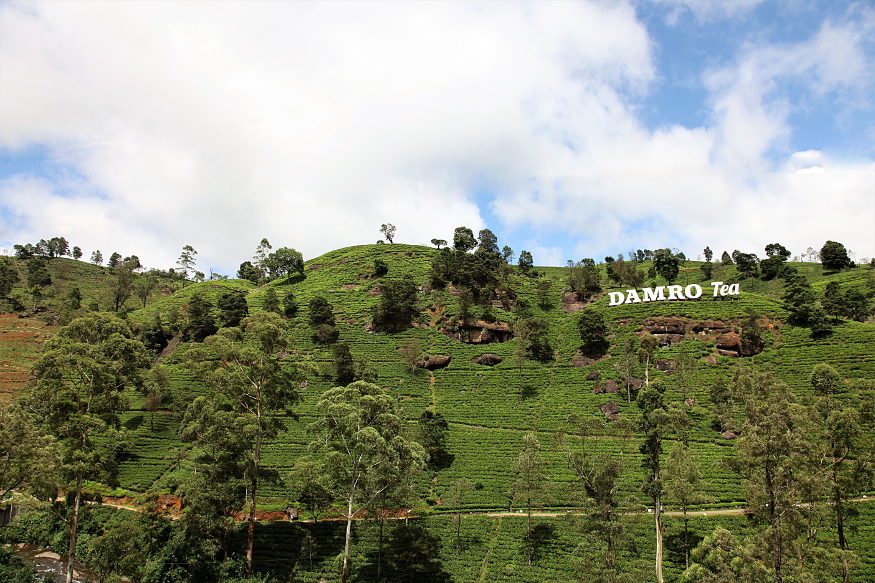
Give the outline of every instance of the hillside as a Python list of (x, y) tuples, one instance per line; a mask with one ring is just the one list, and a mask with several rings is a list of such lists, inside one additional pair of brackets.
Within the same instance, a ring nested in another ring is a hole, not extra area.
[[(397, 398), (411, 427), (425, 410), (441, 413), (450, 424), (446, 433), (446, 455), (418, 478), (416, 514), (433, 514), (446, 509), (441, 499), (455, 480), (466, 477), (475, 486), (464, 501), (467, 511), (511, 511), (510, 488), (516, 478), (513, 469), (527, 432), (536, 432), (555, 492), (547, 507), (563, 510), (580, 506), (567, 487), (573, 478), (561, 451), (552, 446), (555, 433), (570, 429), (566, 421), (573, 413), (605, 421), (604, 406), (613, 402), (619, 419), (638, 420), (634, 390), (629, 403), (618, 362), (625, 339), (649, 331), (660, 333), (666, 345), (656, 350), (648, 376), (666, 382), (666, 403), (684, 400), (672, 368), (679, 340), (689, 342), (700, 368), (686, 395), (690, 424), (684, 435), (704, 466), (701, 492), (711, 499), (703, 508), (728, 508), (745, 506), (745, 485), (723, 460), (733, 453), (734, 440), (715, 429), (709, 390), (718, 381), (729, 384), (739, 364), (773, 372), (802, 400), (813, 395), (809, 377), (816, 364), (829, 363), (851, 388), (856, 379), (875, 381), (875, 323), (840, 320), (829, 335), (815, 339), (808, 328), (790, 326), (781, 297), (783, 281), (740, 280), (740, 295), (713, 298), (696, 262), (687, 262), (676, 283), (702, 285), (705, 293), (697, 299), (609, 306), (609, 291), (626, 291), (625, 287), (607, 288), (586, 305), (602, 314), (608, 326), (609, 348), (602, 354), (582, 354), (576, 314), (585, 305), (569, 295), (565, 268), (537, 267), (540, 278), (509, 275), (508, 286), (548, 323), (551, 357), (541, 360), (515, 358), (516, 341), (478, 342), (511, 337), (515, 313), (493, 308), (494, 322), (479, 320), (461, 326), (458, 289), (432, 290), (426, 284), (436, 249), (396, 244), (355, 246), (336, 250), (306, 262), (303, 278), (275, 280), (261, 287), (244, 280), (219, 280), (187, 285), (180, 290), (172, 281), (154, 289), (143, 308), (136, 297), (129, 299), (128, 321), (142, 328), (167, 319), (199, 293), (215, 304), (223, 292), (234, 291), (244, 294), (251, 314), (262, 309), (266, 291), (271, 288), (281, 300), (292, 292), (301, 308), (290, 324), (293, 357), (320, 372), (307, 377), (294, 417), (283, 418), (286, 431), (266, 444), (265, 461), (285, 479), (312, 439), (305, 429), (318, 416), (315, 406), (322, 393), (334, 386), (331, 346), (314, 343), (308, 321), (308, 302), (324, 295), (332, 305), (341, 341), (348, 343), (354, 358), (364, 358), (378, 370), (378, 385)], [(172, 493), (194, 470), (188, 454), (191, 446), (179, 439), (181, 412), (196, 396), (210, 394), (207, 388), (179, 365), (193, 344), (173, 341), (160, 359), (170, 375), (173, 402), (151, 416), (140, 393), (130, 393), (131, 408), (121, 418), (130, 435), (130, 453), (120, 463), (120, 487), (112, 494)], [(450, 569), (459, 580), (518, 580), (520, 550), (503, 537), (522, 527), (521, 521), (481, 516), (469, 521), (478, 537)], [(415, 326), (399, 331), (373, 331), (371, 319), (385, 282), (410, 275), (417, 284), (420, 316)], [(82, 290), (82, 310), (96, 300), (101, 307), (109, 272), (81, 262), (62, 259), (52, 261), (58, 299), (74, 284)], [(37, 353), (14, 342), (36, 333), (39, 321), (6, 317), (0, 347), (6, 378), (25, 380), (20, 371)], [(644, 477), (637, 434), (628, 441), (609, 437), (599, 438), (599, 450), (624, 452), (630, 458), (623, 486), (645, 513), (649, 500), (638, 487)], [(869, 267), (824, 274), (818, 263), (793, 263), (820, 295), (830, 280), (873, 293), (875, 280)], [(718, 338), (740, 330), (753, 309), (764, 332), (763, 352), (752, 357), (733, 356), (717, 347)], [(417, 338), (425, 354), (450, 357), (446, 367), (411, 371), (399, 351), (405, 339)], [(264, 508), (277, 510), (296, 503), (296, 495), (281, 480), (262, 489)], [(576, 547), (573, 526), (557, 520), (545, 555)], [(432, 516), (427, 523), (443, 533), (445, 564), (451, 560), (452, 528), (448, 517)], [(745, 526), (743, 516), (718, 521), (712, 516), (696, 525), (698, 541), (718, 523)], [(528, 581), (565, 577), (542, 562), (543, 570), (519, 576)], [(725, 266), (708, 281), (739, 282), (734, 266)], [(683, 569), (683, 554), (669, 557), (668, 573), (675, 575)], [(377, 258), (388, 264), (388, 274), (379, 278), (372, 275)], [(501, 361), (491, 366), (473, 361), (488, 353)], [(268, 531), (287, 527), (273, 524), (258, 536), (269, 547)], [(638, 524), (643, 539), (651, 535), (649, 521)], [(842, 396), (849, 403), (860, 402), (854, 391)], [(871, 552), (864, 557), (866, 568), (873, 569)], [(634, 376), (639, 387), (645, 375), (642, 370)], [(52, 303), (39, 317), (53, 314)]]

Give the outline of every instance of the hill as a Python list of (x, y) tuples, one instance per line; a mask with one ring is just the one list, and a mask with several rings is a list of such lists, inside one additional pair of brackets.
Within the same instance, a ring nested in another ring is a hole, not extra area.
[[(428, 279), (437, 250), (408, 244), (349, 246), (306, 261), (303, 276), (277, 279), (261, 286), (245, 280), (219, 280), (180, 286), (178, 282), (166, 279), (145, 297), (144, 305), (123, 313), (135, 329), (144, 330), (158, 322), (166, 328), (198, 294), (215, 305), (223, 293), (242, 293), (251, 314), (262, 310), (269, 289), (281, 300), (292, 293), (301, 308), (289, 322), (292, 357), (315, 370), (302, 385), (302, 399), (293, 416), (283, 417), (285, 432), (265, 445), (265, 462), (286, 479), (312, 439), (305, 428), (320, 415), (315, 406), (323, 393), (334, 386), (332, 346), (315, 341), (308, 320), (310, 299), (322, 296), (331, 303), (341, 341), (348, 344), (353, 356), (375, 367), (378, 385), (398, 400), (412, 429), (425, 410), (446, 418), (445, 451), (417, 480), (417, 514), (431, 515), (429, 526), (443, 533), (445, 547), (454, 541), (443, 498), (454, 482), (465, 477), (474, 485), (463, 504), (467, 511), (513, 511), (514, 465), (529, 431), (538, 435), (554, 491), (548, 507), (563, 510), (580, 507), (570, 485), (574, 477), (561, 450), (552, 446), (556, 432), (568, 431), (571, 414), (606, 422), (606, 410), (617, 419), (635, 422), (640, 414), (634, 399), (645, 373), (637, 370), (629, 399), (620, 365), (625, 340), (656, 332), (662, 345), (655, 352), (648, 377), (666, 384), (665, 402), (684, 402), (690, 423), (682, 435), (703, 465), (701, 491), (710, 501), (700, 507), (727, 508), (745, 506), (745, 484), (724, 460), (734, 452), (734, 435), (724, 433), (715, 420), (712, 387), (719, 382), (730, 384), (739, 365), (770, 371), (804, 401), (814, 395), (809, 377), (816, 364), (831, 364), (848, 388), (842, 398), (848, 403), (861, 403), (858, 385), (875, 381), (875, 323), (839, 320), (829, 335), (814, 338), (808, 328), (792, 326), (781, 298), (784, 280), (740, 279), (734, 265), (721, 267), (705, 282), (698, 262), (687, 262), (675, 283), (702, 285), (701, 298), (610, 306), (609, 292), (628, 289), (608, 287), (585, 303), (569, 292), (566, 268), (535, 267), (539, 277), (526, 277), (515, 271), (506, 277), (516, 305), (529, 304), (532, 314), (548, 323), (548, 352), (540, 358), (519, 358), (513, 325), (518, 315), (495, 301), (464, 323), (458, 288), (432, 289)], [(129, 433), (130, 448), (120, 463), (120, 491), (96, 487), (114, 495), (171, 494), (195, 471), (190, 454), (192, 446), (180, 439), (181, 414), (194, 398), (211, 392), (181, 364), (194, 343), (175, 339), (154, 352), (169, 374), (173, 401), (152, 414), (140, 393), (129, 393), (131, 405), (120, 421)], [(450, 569), (458, 580), (546, 580), (563, 578), (563, 570), (522, 571), (518, 546), (520, 524), (508, 518), (479, 516), (470, 520), (469, 545)], [(77, 285), (82, 294), (80, 313), (95, 301), (102, 310), (113, 273), (82, 262), (56, 258), (49, 263), (55, 283), (40, 317), (53, 325), (72, 316), (62, 307), (66, 290)], [(385, 284), (405, 276), (416, 282), (420, 314), (412, 327), (384, 331), (371, 320)], [(650, 500), (637, 486), (644, 480), (638, 433), (629, 440), (609, 436), (599, 437), (599, 451), (625, 451), (630, 460), (622, 484), (644, 513)], [(821, 296), (829, 280), (874, 294), (875, 278), (867, 267), (826, 274), (818, 263), (792, 263)], [(0, 335), (0, 355), (21, 381), (21, 369), (34, 359), (37, 351), (18, 344), (37, 323), (6, 317), (3, 322), (20, 330)], [(607, 346), (602, 351), (583, 351), (577, 321), (582, 308), (600, 313), (607, 325)], [(576, 546), (573, 524), (561, 523), (545, 539), (543, 554), (568, 556)], [(762, 351), (754, 356), (739, 356), (730, 341), (750, 325), (752, 316), (762, 331)], [(297, 493), (280, 480), (262, 489), (264, 508), (277, 511), (297, 502)], [(411, 369), (401, 353), (402, 345), (415, 339), (425, 356), (447, 357), (445, 367)], [(699, 369), (690, 385), (682, 388), (673, 372), (681, 341), (690, 348)], [(265, 549), (274, 535), (293, 545), (301, 531), (274, 524), (258, 532)], [(744, 519), (708, 517), (696, 525), (697, 542), (720, 522), (746, 529)], [(739, 282), (740, 294), (713, 298), (709, 281)], [(262, 565), (285, 560), (282, 549), (261, 551)], [(682, 570), (684, 557), (674, 554), (666, 568), (674, 576)], [(647, 521), (636, 526), (643, 540), (652, 535)], [(374, 275), (378, 259), (389, 268), (385, 276)], [(873, 569), (871, 551), (860, 558), (867, 569)], [(667, 285), (657, 276), (644, 285)], [(445, 564), (453, 553), (444, 548)], [(638, 265), (647, 272), (650, 261)]]

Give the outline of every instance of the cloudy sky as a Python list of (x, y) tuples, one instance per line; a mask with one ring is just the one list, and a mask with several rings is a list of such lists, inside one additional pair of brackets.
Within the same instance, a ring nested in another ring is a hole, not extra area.
[(427, 244), (431, 238), (451, 239), (454, 227), (489, 228), (516, 251), (529, 249), (540, 266), (644, 248), (677, 247), (694, 259), (704, 247), (758, 253), (769, 243), (780, 242), (797, 255), (830, 239), (842, 242), (860, 258), (875, 256), (875, 10), (872, 2), (720, 0), (680, 0), (516, 3), (512, 2), (16, 2), (0, 2), (0, 248), (62, 235), (85, 252), (136, 254), (147, 267), (172, 267), (185, 244), (198, 249), (198, 268), (232, 275), (265, 236), (275, 246), (295, 247), (308, 259), (339, 247), (377, 241), (381, 222), (397, 226), (396, 242)]

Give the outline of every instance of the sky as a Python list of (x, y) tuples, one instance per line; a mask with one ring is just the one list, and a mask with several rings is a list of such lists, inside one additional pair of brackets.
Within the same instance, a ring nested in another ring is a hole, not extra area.
[(85, 252), (136, 254), (145, 267), (173, 268), (185, 244), (197, 249), (198, 270), (233, 275), (264, 237), (275, 247), (293, 247), (309, 259), (340, 247), (377, 242), (383, 222), (397, 226), (395, 242), (428, 245), (432, 238), (451, 240), (455, 227), (493, 230), (500, 245), (531, 252), (536, 265), (560, 265), (589, 256), (597, 260), (638, 249), (677, 248), (695, 260), (707, 245), (718, 254), (736, 249), (764, 257), (767, 243), (782, 243), (795, 257), (830, 240), (842, 242), (859, 262), (875, 254), (875, 3), (804, 0), (662, 0), (573, 2), (43, 2), (0, 0), (0, 250), (61, 235)]

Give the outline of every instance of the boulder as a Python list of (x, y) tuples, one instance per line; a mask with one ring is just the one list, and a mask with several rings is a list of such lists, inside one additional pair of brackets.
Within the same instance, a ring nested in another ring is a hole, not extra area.
[(489, 366), (493, 366), (501, 362), (504, 359), (494, 354), (488, 353), (472, 359), (472, 363)]
[(720, 434), (723, 438), (729, 440), (734, 439), (738, 436), (736, 434), (728, 430)]
[(448, 355), (438, 355), (434, 356), (430, 356), (424, 359), (419, 359), (416, 363), (417, 368), (424, 368), (428, 370), (434, 370), (447, 367), (450, 363), (452, 357)]
[(592, 381), (598, 379), (600, 376), (602, 371), (596, 370), (591, 370), (587, 375), (587, 380)]
[(674, 361), (665, 359), (658, 359), (655, 364), (657, 370), (664, 372), (668, 376), (674, 373), (675, 369), (675, 365)]
[(601, 381), (597, 379), (595, 382), (594, 387), (593, 393), (596, 394), (600, 394), (602, 391), (601, 385)]
[(606, 381), (606, 385), (605, 392), (608, 393), (617, 393), (618, 391), (618, 384), (613, 380), (608, 380)]
[(564, 292), (562, 296), (562, 305), (564, 313), (574, 314), (583, 310), (589, 303), (583, 301), (573, 292)]
[(680, 343), (683, 339), (683, 334), (662, 334), (658, 333), (653, 335), (658, 339), (659, 347), (668, 347), (676, 345)]
[(716, 343), (717, 350), (720, 355), (736, 357), (740, 356), (742, 352), (742, 342), (740, 336), (734, 333), (728, 333), (719, 337)]
[(612, 421), (621, 419), (618, 413), (619, 409), (618, 405), (614, 401), (610, 401), (601, 406), (600, 409), (607, 418)]
[(709, 355), (708, 361), (707, 361), (710, 366), (714, 366), (717, 365), (717, 360), (716, 356), (712, 355), (710, 357)]
[(695, 332), (722, 331), (725, 327), (725, 323), (721, 321), (717, 320), (702, 320), (694, 323), (692, 329)]
[(662, 317), (658, 318), (646, 318), (642, 326), (644, 330), (653, 334), (684, 334), (685, 330), (685, 324), (683, 320), (679, 318), (669, 317)]

